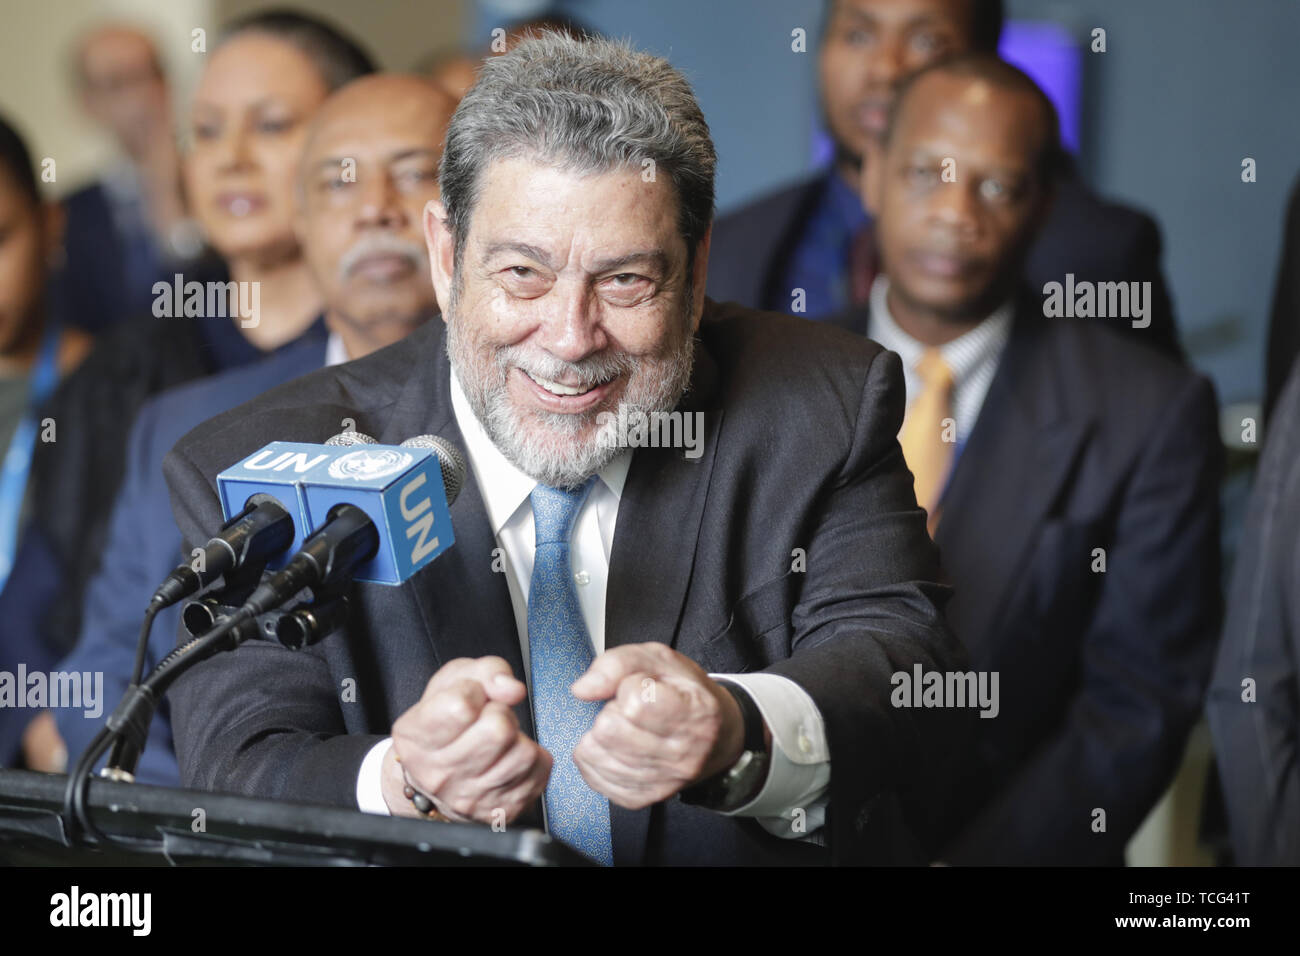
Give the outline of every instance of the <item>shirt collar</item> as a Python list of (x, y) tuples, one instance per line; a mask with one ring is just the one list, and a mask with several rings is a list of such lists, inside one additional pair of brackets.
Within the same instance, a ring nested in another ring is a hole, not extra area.
[(324, 363), (326, 367), (345, 363), (351, 359), (341, 337), (336, 331), (330, 331), (326, 342)]
[[(1008, 300), (972, 329), (939, 347), (939, 351), (951, 371), (955, 382), (960, 383), (985, 361), (999, 353), (1009, 338), (1014, 307), (1013, 301)], [(882, 274), (876, 278), (870, 291), (869, 336), (887, 348), (898, 353), (906, 368), (913, 369), (927, 347), (906, 333), (893, 318), (888, 306), (888, 278)]]
[[(498, 533), (529, 497), (539, 482), (518, 469), (500, 450), (486, 433), (465, 396), (454, 368), (449, 371), (453, 413), (466, 445), (466, 452), (478, 483), (494, 534)], [(623, 451), (598, 472), (599, 478), (616, 499), (620, 499), (630, 465), (631, 449)]]

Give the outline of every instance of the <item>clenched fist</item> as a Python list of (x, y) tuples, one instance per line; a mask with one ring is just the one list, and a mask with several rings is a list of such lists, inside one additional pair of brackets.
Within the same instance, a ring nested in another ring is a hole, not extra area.
[(406, 778), (415, 789), (431, 798), (437, 810), (453, 820), (491, 823), (503, 813), (505, 823), (513, 820), (544, 792), (552, 765), (552, 756), (522, 731), (511, 708), (526, 697), (526, 686), (514, 677), (509, 664), (500, 657), (451, 660), (432, 676), (420, 700), (397, 719), (392, 728), (393, 745), (384, 759), (382, 774), (384, 799), (395, 815), (417, 816), (414, 806), (402, 793)]
[(591, 728), (574, 749), (573, 759), (590, 786), (624, 808), (639, 809), (662, 800), (733, 765), (743, 751), (744, 719), (734, 698), (691, 659), (662, 643), (652, 641), (616, 647), (599, 655), (571, 690), (581, 699), (607, 701)]

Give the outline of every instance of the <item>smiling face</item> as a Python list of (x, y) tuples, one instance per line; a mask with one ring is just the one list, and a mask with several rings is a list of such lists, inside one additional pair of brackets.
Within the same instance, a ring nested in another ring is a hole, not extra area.
[(968, 0), (834, 0), (819, 57), (823, 103), (826, 119), (840, 152), (856, 161), (864, 155), (870, 141), (882, 133), (899, 84), (907, 76), (949, 54), (963, 52), (971, 46), (973, 4)]
[(235, 36), (212, 53), (195, 95), (192, 116), (192, 147), (186, 159), (186, 183), (196, 213), (214, 247), (227, 260), (279, 258), (298, 249), (292, 227), (294, 184), (309, 118), (327, 96), (327, 85), (306, 55), (284, 42), (255, 32)]
[(702, 315), (708, 238), (699, 244), (692, 267), (679, 226), (677, 197), (665, 177), (645, 183), (638, 167), (582, 176), (522, 158), (493, 160), (482, 173), (458, 269), (454, 261), (454, 243), (441, 207), (433, 203), (425, 217), (434, 281), (448, 327), (448, 353), (471, 406), (498, 448), (521, 470), (547, 485), (571, 487), (597, 471), (619, 451), (600, 441), (601, 412), (617, 413), (621, 403), (645, 412), (672, 410), (690, 379), (694, 334)]
[(865, 169), (865, 199), (877, 218), (877, 233), (893, 300), (898, 297), (906, 308), (955, 321), (979, 320), (1013, 291), (1027, 249), (1047, 210), (1051, 190), (1036, 167), (1049, 129), (1040, 103), (1029, 93), (973, 77), (934, 72), (919, 78), (907, 96), (883, 155), (874, 152)]

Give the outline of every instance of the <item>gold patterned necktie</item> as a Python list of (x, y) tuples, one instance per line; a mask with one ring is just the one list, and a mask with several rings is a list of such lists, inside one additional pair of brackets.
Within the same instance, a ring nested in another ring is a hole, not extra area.
[(899, 439), (905, 459), (914, 476), (917, 501), (929, 514), (928, 525), (932, 534), (937, 525), (939, 499), (952, 462), (954, 443), (943, 438), (952, 431), (952, 396), (954, 381), (952, 373), (938, 349), (926, 348), (914, 369), (921, 380), (921, 389), (908, 409)]

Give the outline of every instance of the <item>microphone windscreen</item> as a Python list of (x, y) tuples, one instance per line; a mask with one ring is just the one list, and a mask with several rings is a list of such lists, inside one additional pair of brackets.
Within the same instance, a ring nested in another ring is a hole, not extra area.
[(378, 444), (377, 440), (369, 435), (352, 430), (346, 430), (329, 438), (324, 444), (329, 446), (344, 447), (366, 444)]
[(467, 471), (467, 466), (463, 455), (453, 443), (439, 436), (424, 434), (409, 438), (401, 443), (401, 447), (428, 449), (439, 459), (442, 474), (447, 504), (451, 505), (456, 499), (463, 486)]

